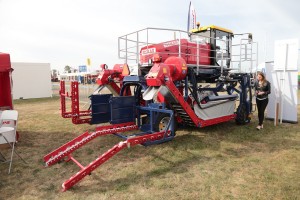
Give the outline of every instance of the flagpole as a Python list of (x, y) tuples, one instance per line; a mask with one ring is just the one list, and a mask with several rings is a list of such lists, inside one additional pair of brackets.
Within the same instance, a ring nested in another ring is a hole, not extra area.
[(190, 30), (189, 31), (190, 27), (190, 14), (191, 4), (191, 0), (189, 4), (188, 14), (188, 18), (187, 29), (188, 34)]

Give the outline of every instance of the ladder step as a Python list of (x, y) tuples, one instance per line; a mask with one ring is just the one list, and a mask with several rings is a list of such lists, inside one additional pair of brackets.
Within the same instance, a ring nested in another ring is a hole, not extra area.
[(173, 110), (178, 111), (184, 111), (184, 112), (186, 111), (182, 108), (176, 108)]
[(183, 116), (188, 114), (185, 112), (176, 112), (180, 115), (184, 115)]
[(182, 117), (183, 120), (192, 122), (193, 121), (189, 118), (184, 117), (183, 119)]
[(185, 115), (181, 115), (181, 117), (186, 119), (190, 119), (189, 116)]
[(195, 126), (195, 124), (185, 124), (188, 126)]
[(182, 120), (188, 123), (193, 123), (193, 121), (189, 119), (184, 119)]
[(179, 115), (182, 119), (189, 120), (189, 117), (187, 117), (183, 115)]
[(176, 110), (175, 109), (176, 113), (181, 114), (185, 114), (187, 113), (183, 110), (178, 110), (180, 111)]
[(182, 108), (182, 106), (180, 105), (172, 105), (173, 108)]
[(181, 107), (179, 108), (183, 107), (181, 105), (176, 103), (177, 104), (172, 104), (172, 107)]

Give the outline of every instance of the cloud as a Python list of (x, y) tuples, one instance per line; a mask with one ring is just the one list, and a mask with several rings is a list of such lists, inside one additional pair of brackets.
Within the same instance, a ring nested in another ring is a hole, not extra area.
[[(105, 62), (110, 66), (116, 63), (124, 62), (118, 59), (118, 37), (137, 30), (148, 27), (155, 27), (179, 29), (185, 30), (186, 26), (189, 1), (185, 0), (174, 1), (168, 0), (139, 1), (135, 0), (120, 1), (76, 0), (28, 0), (24, 1), (18, 0), (0, 0), (0, 41), (1, 47), (0, 51), (10, 53), (12, 61), (27, 62), (50, 62), (53, 68), (63, 69), (65, 65), (77, 66), (86, 63), (87, 57), (91, 58), (92, 64), (96, 67)], [(266, 43), (270, 44), (276, 39), (294, 37), (300, 35), (298, 11), (299, 3), (295, 0), (288, 4), (278, 0), (254, 1), (215, 0), (207, 1), (193, 1), (197, 14), (197, 20), (203, 25), (214, 24), (231, 29), (235, 32), (252, 32), (262, 48)], [(261, 53), (261, 60), (265, 53)], [(268, 38), (266, 42), (266, 34)]]

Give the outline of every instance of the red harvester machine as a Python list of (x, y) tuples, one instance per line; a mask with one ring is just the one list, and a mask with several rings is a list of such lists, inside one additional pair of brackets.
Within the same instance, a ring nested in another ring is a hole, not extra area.
[[(252, 48), (257, 43), (253, 43), (251, 34), (246, 38), (242, 38), (236, 46), (233, 42), (234, 35), (231, 30), (212, 25), (195, 29), (188, 33), (184, 31), (169, 29), (148, 28), (119, 37), (119, 58), (124, 59), (124, 64), (118, 64), (109, 70), (106, 65), (101, 65), (101, 72), (97, 81), (99, 87), (90, 97), (91, 102), (89, 110), (79, 111), (79, 97), (78, 82), (71, 82), (71, 93), (66, 93), (64, 81), (61, 81), (61, 109), (63, 118), (71, 118), (74, 124), (88, 123), (93, 124), (109, 123), (110, 125), (98, 126), (94, 132), (86, 132), (55, 150), (44, 157), (46, 166), (50, 166), (62, 160), (72, 161), (79, 166), (80, 171), (62, 184), (64, 191), (70, 188), (98, 167), (124, 148), (140, 144), (145, 146), (170, 141), (175, 137), (176, 126), (191, 126), (199, 128), (233, 120), (240, 124), (249, 123), (252, 110), (251, 73), (241, 72), (241, 65), (250, 70), (255, 61), (255, 52)], [(124, 139), (85, 167), (70, 154), (95, 138), (109, 134), (113, 134)], [(174, 35), (174, 39), (157, 39), (158, 36), (164, 36), (162, 32), (172, 33), (167, 35)], [(66, 111), (66, 97), (70, 97), (72, 104), (70, 113)], [(152, 31), (159, 31), (159, 34), (154, 34), (157, 41), (151, 41), (150, 36)], [(98, 93), (106, 86), (112, 94), (102, 94)], [(121, 133), (138, 129), (138, 133), (127, 135)], [(239, 68), (233, 68), (235, 63)], [(233, 48), (239, 47), (238, 51)], [(235, 52), (240, 52), (236, 56)]]

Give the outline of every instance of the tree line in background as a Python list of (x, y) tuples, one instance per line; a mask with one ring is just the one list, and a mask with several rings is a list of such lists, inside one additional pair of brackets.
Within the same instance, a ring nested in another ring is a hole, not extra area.
[(64, 72), (67, 73), (73, 73), (71, 72), (75, 73), (78, 72), (78, 69), (73, 68), (68, 65), (67, 64), (64, 68)]
[[(51, 72), (51, 81), (53, 82), (57, 82), (58, 80), (58, 76), (60, 75), (58, 70), (56, 69), (52, 69)], [(71, 66), (66, 65), (64, 68), (64, 73), (68, 73), (77, 72), (77, 70), (70, 67)]]

